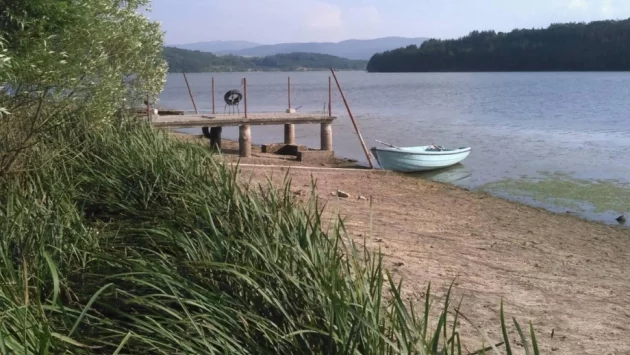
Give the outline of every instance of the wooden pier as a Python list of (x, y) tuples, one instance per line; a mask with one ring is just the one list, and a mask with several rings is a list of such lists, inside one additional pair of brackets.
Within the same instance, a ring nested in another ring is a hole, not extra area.
[(154, 115), (149, 119), (155, 128), (183, 128), (202, 127), (205, 136), (211, 140), (211, 147), (221, 148), (221, 128), (228, 126), (239, 126), (239, 157), (251, 157), (251, 125), (284, 125), (284, 144), (295, 145), (295, 124), (321, 124), (321, 151), (332, 151), (332, 123), (336, 118), (335, 116), (295, 113), (271, 112), (268, 113), (259, 113), (233, 114), (167, 115)]
[[(194, 110), (195, 115), (187, 115), (172, 110), (166, 115), (158, 113), (154, 115), (151, 108), (149, 96), (146, 101), (146, 119), (156, 128), (182, 128), (201, 127), (204, 137), (209, 138), (211, 148), (221, 150), (221, 137), (222, 127), (229, 126), (239, 126), (239, 157), (251, 157), (251, 125), (284, 125), (284, 147), (295, 148), (299, 160), (303, 160), (305, 156), (334, 156), (332, 145), (332, 124), (336, 117), (332, 115), (332, 78), (328, 76), (328, 114), (308, 114), (298, 113), (292, 108), (291, 97), (291, 78), (289, 77), (287, 83), (287, 89), (288, 107), (285, 112), (248, 113), (247, 78), (243, 78), (241, 82), (243, 93), (235, 89), (227, 91), (224, 95), (225, 106), (230, 106), (230, 114), (216, 114), (215, 91), (215, 81), (213, 76), (211, 81), (212, 95), (212, 113), (202, 115), (197, 108), (194, 96), (185, 73), (183, 73)], [(295, 124), (317, 124), (321, 126), (320, 134), (321, 138), (320, 151), (301, 151), (296, 147), (295, 130)], [(369, 163), (370, 169), (374, 167), (371, 156), (364, 142), (333, 68), (330, 68), (351, 120)], [(239, 103), (243, 100), (243, 112), (241, 115)]]

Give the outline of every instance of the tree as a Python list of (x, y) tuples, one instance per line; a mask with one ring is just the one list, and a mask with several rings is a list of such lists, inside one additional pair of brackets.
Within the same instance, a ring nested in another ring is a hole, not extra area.
[(138, 104), (145, 96), (157, 97), (164, 85), (167, 66), (161, 56), (163, 36), (158, 23), (152, 22), (138, 11), (149, 5), (149, 0), (0, 0), (0, 39), (3, 43), (0, 76), (0, 106), (4, 111), (0, 125), (0, 175), (9, 171), (27, 150), (37, 144), (42, 135), (51, 129), (71, 123), (109, 124), (120, 109)]

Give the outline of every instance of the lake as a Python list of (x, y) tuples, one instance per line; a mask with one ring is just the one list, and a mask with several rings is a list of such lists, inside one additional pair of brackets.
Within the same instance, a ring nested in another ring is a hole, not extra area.
[[(472, 146), (472, 153), (463, 163), (449, 169), (417, 175), (471, 189), (480, 189), (496, 195), (562, 213), (570, 212), (592, 220), (614, 223), (617, 215), (630, 213), (630, 73), (547, 73), (414, 73), (378, 74), (362, 72), (336, 72), (337, 76), (368, 147), (378, 144), (375, 138), (398, 146), (436, 144), (453, 147)], [(287, 76), (292, 80), (292, 106), (302, 112), (322, 113), (328, 99), (328, 72), (294, 72), (290, 73), (217, 73), (187, 74), (198, 108), (201, 112), (211, 112), (211, 78), (215, 77), (217, 113), (224, 110), (223, 94), (229, 89), (239, 89), (242, 77), (246, 77), (248, 85), (248, 108), (249, 112), (284, 111), (287, 107)], [(333, 145), (336, 155), (368, 163), (333, 79), (333, 115), (339, 117), (333, 125)], [(170, 74), (158, 106), (194, 110), (184, 80), (181, 74)], [(253, 143), (259, 144), (283, 141), (282, 126), (252, 126)], [(297, 142), (319, 148), (319, 125), (297, 125), (296, 131)], [(223, 130), (225, 139), (238, 139), (238, 127), (230, 127)], [(200, 129), (184, 129), (185, 132), (200, 133)]]

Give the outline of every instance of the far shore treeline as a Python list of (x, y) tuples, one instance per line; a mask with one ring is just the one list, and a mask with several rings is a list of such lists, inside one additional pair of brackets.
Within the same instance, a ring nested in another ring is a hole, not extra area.
[(238, 72), (247, 71), (294, 71), (327, 70), (331, 67), (341, 70), (365, 70), (367, 61), (363, 60), (354, 60), (323, 54), (298, 52), (260, 57), (246, 57), (231, 55), (218, 55), (208, 52), (194, 51), (165, 46), (163, 50), (163, 57), (168, 62), (169, 72), (175, 73), (184, 72), (227, 72), (234, 71)]
[(442, 40), (432, 39), (425, 42), (419, 47), (414, 45), (377, 54), (370, 59), (367, 68), (368, 72), (406, 72), (477, 71), (630, 71), (630, 19), (624, 20), (612, 20), (583, 23), (552, 24), (547, 29), (516, 29), (508, 33), (489, 31), (475, 31), (460, 39)]

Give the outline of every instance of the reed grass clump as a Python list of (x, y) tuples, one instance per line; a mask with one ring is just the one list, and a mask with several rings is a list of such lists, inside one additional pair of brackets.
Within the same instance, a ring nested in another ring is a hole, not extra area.
[(143, 123), (131, 120), (95, 129), (79, 125), (50, 132), (49, 138), (30, 154), (23, 170), (7, 175), (0, 180), (0, 354), (438, 354), (462, 354), (457, 323), (446, 311), (452, 309), (450, 296), (446, 299), (437, 327), (429, 327), (429, 291), (422, 312), (405, 303), (400, 294), (401, 285), (385, 278), (381, 255), (345, 241), (343, 223), (339, 223), (331, 230), (325, 230), (317, 200), (306, 206), (292, 201), (289, 178), (280, 186), (243, 186), (233, 170), (220, 164), (202, 147), (177, 141)]

